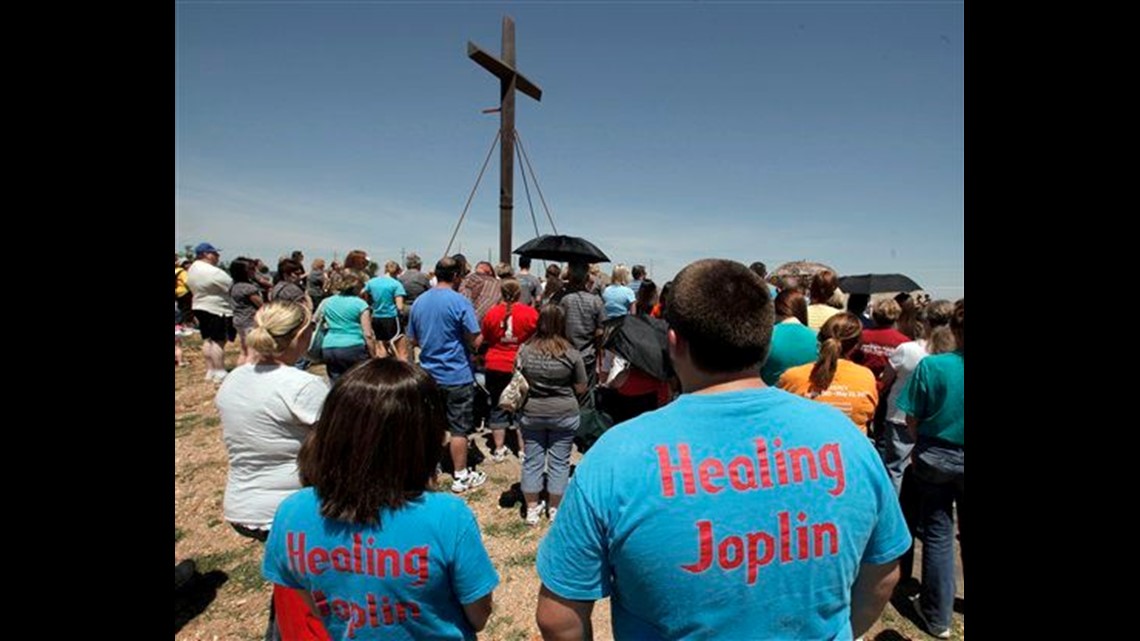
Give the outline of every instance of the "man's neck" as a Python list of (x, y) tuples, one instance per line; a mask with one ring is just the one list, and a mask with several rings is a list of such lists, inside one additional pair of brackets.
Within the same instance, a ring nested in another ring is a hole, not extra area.
[(749, 369), (737, 372), (720, 374), (714, 374), (700, 373), (696, 375), (695, 380), (688, 381), (688, 385), (683, 381), (684, 392), (696, 394), (712, 394), (767, 387), (756, 370)]
[(454, 290), (454, 283), (452, 282), (438, 281), (434, 288), (437, 289), (443, 289)]

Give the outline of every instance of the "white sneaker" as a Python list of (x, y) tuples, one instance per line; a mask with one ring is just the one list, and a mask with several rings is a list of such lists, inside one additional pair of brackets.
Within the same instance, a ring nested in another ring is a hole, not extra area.
[(919, 619), (925, 631), (929, 634), (939, 639), (947, 639), (951, 638), (951, 632), (949, 628), (938, 630), (934, 629), (924, 614), (921, 605), (921, 594), (911, 596), (911, 601), (918, 619)]
[(221, 370), (215, 370), (213, 374), (213, 383), (221, 384), (226, 377), (228, 373), (225, 369)]
[(465, 475), (456, 477), (451, 487), (452, 492), (457, 493), (462, 493), (472, 488), (478, 487), (484, 484), (487, 479), (486, 474), (480, 471), (471, 470)]
[(525, 521), (529, 526), (537, 526), (540, 521), (542, 512), (545, 508), (545, 501), (540, 501), (536, 506), (532, 507), (528, 506), (526, 514)]

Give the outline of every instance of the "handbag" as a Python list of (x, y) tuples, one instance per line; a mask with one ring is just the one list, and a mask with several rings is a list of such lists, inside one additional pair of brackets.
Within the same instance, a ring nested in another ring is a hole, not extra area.
[(519, 361), (522, 355), (521, 347), (517, 356), (514, 370), (510, 381), (501, 394), (499, 402), (499, 407), (505, 411), (515, 413), (521, 410), (526, 401), (527, 395), (529, 391), (529, 385), (522, 373)]
[(324, 300), (318, 307), (314, 316), (313, 321), (316, 325), (311, 337), (309, 345), (306, 351), (305, 358), (313, 363), (319, 364), (323, 362), (323, 345), (328, 329), (328, 325), (324, 317)]

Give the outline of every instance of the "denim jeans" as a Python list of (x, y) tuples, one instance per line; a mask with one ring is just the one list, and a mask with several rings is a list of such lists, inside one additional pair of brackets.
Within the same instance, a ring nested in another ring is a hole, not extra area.
[(489, 425), (491, 429), (505, 429), (510, 426), (514, 415), (499, 407), (500, 396), (512, 379), (513, 372), (500, 372), (488, 370), (485, 374), (486, 388), (490, 401), (490, 412)]
[(897, 494), (901, 492), (903, 475), (910, 462), (910, 453), (914, 446), (914, 442), (905, 424), (888, 421), (885, 421), (879, 434), (879, 442), (877, 447), (880, 451), (889, 476)]
[(932, 441), (920, 436), (913, 451), (914, 473), (920, 496), (920, 518), (923, 545), (922, 564), (922, 591), (919, 606), (933, 629), (938, 631), (950, 628), (956, 585), (956, 577), (954, 557), (954, 508), (957, 507), (959, 541), (964, 568), (965, 560), (964, 449), (945, 442)]
[(557, 418), (542, 418), (528, 417), (524, 413), (520, 420), (520, 426), (525, 442), (525, 457), (522, 467), (521, 489), (524, 493), (537, 494), (543, 489), (543, 468), (547, 467), (546, 480), (546, 488), (549, 494), (561, 496), (565, 491), (569, 478), (570, 460), (574, 437), (580, 421), (579, 414)]

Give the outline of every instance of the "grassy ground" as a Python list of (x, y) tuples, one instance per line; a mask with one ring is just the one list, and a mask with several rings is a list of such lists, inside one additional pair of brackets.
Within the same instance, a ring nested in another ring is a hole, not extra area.
[[(203, 576), (193, 602), (176, 603), (176, 639), (222, 641), (253, 641), (263, 637), (271, 589), (260, 577), (261, 545), (237, 534), (221, 519), (227, 465), (218, 414), (213, 402), (216, 386), (203, 380), (205, 371), (198, 338), (184, 339), (184, 353), (189, 366), (175, 369), (174, 418), (175, 493), (174, 560), (194, 559)], [(495, 593), (495, 610), (481, 638), (506, 641), (520, 641), (540, 638), (533, 618), (539, 583), (534, 567), (536, 548), (548, 525), (530, 529), (522, 521), (518, 510), (499, 508), (498, 496), (519, 479), (519, 462), (512, 456), (505, 463), (483, 465), (489, 477), (487, 484), (465, 495), (478, 519), (489, 554), (502, 579)], [(866, 638), (881, 641), (931, 638), (916, 627), (910, 605), (901, 592)], [(595, 607), (594, 628), (598, 639), (611, 639), (608, 600)], [(955, 613), (953, 631), (955, 639), (964, 639), (964, 614)], [(227, 350), (227, 365), (232, 369), (237, 359), (233, 346)], [(959, 597), (964, 588), (959, 574)], [(319, 366), (310, 371), (324, 375)]]

